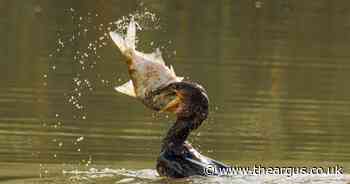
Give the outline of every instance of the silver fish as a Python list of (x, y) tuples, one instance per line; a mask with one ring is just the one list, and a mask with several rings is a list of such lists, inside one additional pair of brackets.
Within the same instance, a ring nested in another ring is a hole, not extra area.
[(174, 82), (179, 82), (183, 80), (183, 77), (177, 77), (172, 66), (166, 66), (159, 49), (152, 53), (143, 53), (136, 50), (136, 23), (132, 18), (127, 28), (127, 32), (125, 36), (116, 32), (109, 32), (110, 36), (121, 52), (125, 56), (129, 74), (131, 80), (120, 86), (115, 87), (115, 90), (121, 93), (140, 99), (147, 107), (157, 110), (162, 110), (172, 101), (176, 98), (176, 95), (171, 92), (162, 91), (162, 93), (158, 93), (154, 96), (152, 92), (159, 90)]

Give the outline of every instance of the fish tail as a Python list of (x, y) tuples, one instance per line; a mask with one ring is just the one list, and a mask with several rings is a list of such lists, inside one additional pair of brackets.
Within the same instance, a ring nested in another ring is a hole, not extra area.
[(127, 31), (126, 40), (126, 44), (130, 49), (135, 50), (136, 38), (136, 23), (133, 18), (131, 18)]
[(136, 45), (136, 23), (132, 18), (128, 26), (127, 33), (125, 37), (125, 39), (120, 33), (114, 32), (109, 32), (110, 36), (121, 52), (122, 54), (129, 58), (133, 57), (132, 56), (132, 52), (135, 51)]

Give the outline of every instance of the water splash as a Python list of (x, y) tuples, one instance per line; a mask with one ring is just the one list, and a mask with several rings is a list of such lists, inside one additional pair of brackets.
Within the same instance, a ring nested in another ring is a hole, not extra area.
[[(73, 29), (67, 31), (63, 30), (57, 34), (57, 38), (56, 49), (49, 56), (54, 58), (65, 53), (65, 50), (69, 50), (72, 57), (73, 67), (77, 70), (74, 77), (72, 79), (72, 88), (69, 92), (65, 94), (68, 103), (72, 106), (75, 111), (74, 119), (85, 120), (87, 119), (86, 106), (83, 101), (94, 91), (95, 86), (112, 87), (111, 79), (105, 78), (103, 73), (101, 73), (95, 69), (97, 65), (103, 63), (103, 56), (98, 52), (104, 49), (108, 44), (109, 39), (108, 32), (111, 31), (125, 32), (126, 29), (131, 18), (138, 22), (138, 29), (148, 30), (149, 29), (155, 30), (160, 29), (159, 20), (155, 14), (151, 12), (146, 8), (134, 12), (126, 16), (123, 16), (116, 20), (107, 22), (100, 22), (100, 19), (94, 19), (99, 16), (97, 13), (88, 12), (87, 15), (80, 15), (80, 13), (73, 8), (71, 8), (66, 11), (71, 17), (72, 23), (75, 25)], [(57, 63), (52, 63), (51, 68), (55, 71), (60, 69), (56, 67)], [(81, 45), (78, 47), (75, 45)]]
[(91, 182), (100, 183), (148, 183), (173, 183), (210, 184), (214, 183), (233, 184), (259, 184), (263, 183), (268, 184), (276, 184), (278, 183), (283, 184), (294, 183), (298, 184), (311, 183), (317, 183), (322, 184), (326, 183), (337, 184), (345, 184), (350, 181), (350, 175), (336, 176), (325, 176), (317, 175), (313, 176), (297, 175), (291, 177), (278, 175), (238, 175), (227, 177), (210, 177), (194, 176), (186, 178), (180, 179), (175, 179), (163, 178), (159, 177), (155, 170), (149, 169), (134, 170), (124, 169), (112, 169), (108, 168), (102, 169), (91, 168), (88, 170), (64, 170), (63, 173), (70, 181), (75, 181), (75, 183), (86, 183), (87, 181)]
[[(95, 92), (100, 88), (112, 88), (115, 84), (124, 81), (118, 74), (112, 74), (115, 77), (111, 78), (111, 74), (100, 72), (99, 68), (106, 62), (105, 55), (107, 47), (110, 43), (109, 32), (112, 31), (125, 32), (129, 21), (132, 18), (138, 22), (138, 29), (147, 30), (156, 30), (160, 29), (159, 18), (153, 13), (146, 8), (134, 12), (128, 15), (112, 20), (106, 20), (97, 13), (91, 12), (84, 14), (73, 8), (68, 8), (66, 12), (67, 17), (71, 23), (68, 27), (61, 28), (57, 33), (57, 37), (55, 42), (56, 46), (49, 55), (50, 59), (49, 64), (50, 71), (42, 74), (44, 86), (50, 85), (50, 79), (51, 75), (55, 75), (64, 72), (70, 71), (72, 76), (69, 81), (63, 81), (66, 83), (71, 83), (71, 88), (64, 91), (65, 103), (73, 109), (71, 114), (54, 113), (56, 123), (45, 122), (42, 127), (49, 131), (51, 128), (58, 132), (60, 128), (65, 128), (64, 124), (68, 125), (68, 123), (63, 123), (68, 119), (75, 121), (90, 121), (88, 101)], [(88, 149), (85, 149), (84, 142), (89, 136), (81, 135), (77, 137), (73, 137), (71, 141), (61, 140), (58, 136), (52, 139), (53, 144), (57, 144), (57, 149), (62, 151), (68, 149), (85, 158), (78, 161), (78, 165), (89, 166), (93, 160), (93, 154), (88, 152)], [(59, 150), (49, 154), (49, 158), (56, 159), (60, 159)], [(70, 64), (71, 68), (62, 67), (64, 62), (66, 67), (68, 61)]]

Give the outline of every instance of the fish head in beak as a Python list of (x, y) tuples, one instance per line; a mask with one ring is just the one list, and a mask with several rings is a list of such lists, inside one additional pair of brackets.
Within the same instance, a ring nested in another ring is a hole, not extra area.
[(203, 87), (197, 84), (192, 82), (183, 81), (179, 82), (172, 83), (167, 87), (169, 91), (172, 91), (173, 96), (171, 100), (160, 110), (162, 111), (173, 112), (177, 114), (178, 116), (183, 117), (188, 117), (195, 116), (204, 119), (207, 117), (208, 111), (208, 106), (209, 100), (206, 92)]
[(176, 112), (177, 109), (180, 105), (182, 103), (181, 96), (174, 87), (172, 84), (165, 86), (146, 94), (144, 99), (142, 99), (144, 104), (148, 107), (154, 110), (162, 112)]
[(181, 108), (183, 104), (184, 98), (183, 93), (180, 93), (182, 92), (175, 89), (174, 88), (173, 98), (161, 109), (159, 110), (162, 112), (172, 112), (177, 114), (177, 113), (181, 111)]

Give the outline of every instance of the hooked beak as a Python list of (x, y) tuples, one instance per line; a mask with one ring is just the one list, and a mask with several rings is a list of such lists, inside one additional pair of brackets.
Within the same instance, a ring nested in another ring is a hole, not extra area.
[(182, 94), (178, 91), (174, 91), (176, 92), (176, 96), (175, 99), (174, 99), (168, 103), (165, 107), (160, 110), (160, 112), (171, 112), (176, 113), (178, 112), (180, 107), (183, 102), (183, 98), (184, 98)]

